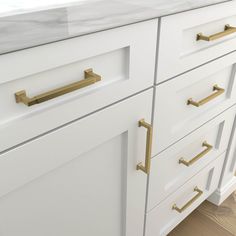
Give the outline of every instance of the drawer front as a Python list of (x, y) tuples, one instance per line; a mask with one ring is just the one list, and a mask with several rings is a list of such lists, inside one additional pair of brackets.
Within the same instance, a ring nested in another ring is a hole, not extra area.
[[(140, 91), (152, 86), (154, 79), (157, 26), (157, 20), (154, 20), (101, 32), (46, 45), (0, 56), (1, 77), (0, 80), (0, 138), (1, 142), (0, 147), (0, 151), (22, 142), (61, 125), (95, 111)], [(20, 103), (16, 103), (15, 93), (23, 90), (26, 91), (29, 107), (22, 102), (25, 98), (19, 95), (17, 96)], [(85, 74), (85, 70), (92, 68), (93, 72), (101, 76), (101, 78), (90, 73)], [(50, 100), (47, 99), (57, 95), (61, 95)], [(38, 101), (43, 102), (39, 104), (33, 104)], [(61, 91), (54, 90), (62, 87)]]
[[(136, 169), (137, 164), (145, 161), (146, 135), (146, 129), (138, 125), (140, 120), (144, 118), (146, 122), (150, 122), (151, 114), (152, 88), (150, 90), (114, 105), (39, 138), (27, 143), (4, 154), (0, 155), (0, 228), (1, 234), (11, 236), (19, 235), (24, 236), (50, 236), (54, 235), (63, 236), (67, 235), (74, 236), (82, 235), (87, 236), (101, 235), (106, 236), (134, 235), (143, 236), (143, 228), (145, 204), (147, 175), (141, 171)], [(116, 118), (123, 114), (122, 122)]]
[(177, 190), (181, 186), (189, 179), (197, 173), (208, 164), (217, 158), (222, 153), (226, 151), (229, 141), (233, 125), (236, 112), (236, 107), (234, 107), (221, 114), (214, 119), (208, 122), (198, 129), (152, 159), (149, 183), (148, 210), (151, 210), (173, 192)]
[(214, 192), (217, 187), (219, 180), (224, 160), (225, 154), (222, 155), (196, 175), (189, 181), (185, 185), (178, 189), (175, 193), (170, 196), (163, 202), (158, 206), (147, 213), (146, 232), (146, 236), (164, 236), (167, 234), (176, 226), (206, 199)]
[(155, 155), (163, 150), (203, 124), (236, 103), (235, 67), (236, 57), (236, 52), (225, 57), (219, 59), (180, 76), (172, 80), (162, 84), (156, 87), (156, 94), (154, 122), (154, 137), (153, 155)]
[[(165, 17), (161, 19), (160, 39), (159, 50), (157, 83), (158, 83), (198, 66), (232, 51), (236, 49), (236, 34), (234, 29), (225, 30), (225, 26), (229, 25), (236, 28), (236, 1), (231, 1), (229, 2), (220, 4), (195, 10), (178, 14)], [(210, 40), (211, 41), (197, 40), (197, 35), (201, 32), (203, 36), (207, 36), (206, 40)]]

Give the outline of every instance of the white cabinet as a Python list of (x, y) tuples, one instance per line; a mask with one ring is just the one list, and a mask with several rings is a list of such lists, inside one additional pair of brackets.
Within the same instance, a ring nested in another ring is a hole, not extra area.
[(216, 189), (219, 181), (222, 168), (225, 156), (224, 154), (220, 156), (213, 162), (206, 167), (200, 172), (196, 175), (184, 185), (178, 189), (175, 193), (171, 195), (167, 198), (159, 205), (147, 213), (146, 236), (165, 236), (198, 206)]
[[(225, 25), (236, 26), (236, 1), (225, 3), (113, 29), (49, 44), (0, 56), (0, 235), (7, 236), (165, 236), (206, 198), (217, 204), (230, 194), (236, 186), (236, 179), (234, 175), (236, 168), (236, 133), (235, 129), (236, 99), (236, 85), (235, 81), (236, 63), (236, 29)], [(203, 33), (201, 40), (197, 40), (198, 33)]]
[[(234, 128), (236, 96), (235, 78), (236, 48), (235, 44), (236, 40), (236, 5), (235, 1), (209, 7), (167, 16), (160, 19), (156, 77), (153, 116), (153, 145), (151, 170), (148, 183), (146, 227), (146, 236), (165, 236), (188, 215), (203, 201), (207, 199), (214, 203), (219, 204), (236, 189), (236, 179), (234, 175), (236, 168), (236, 145)], [(196, 185), (201, 191), (195, 191)]]
[[(234, 30), (227, 29), (225, 25), (229, 25), (232, 27), (236, 27), (236, 1), (231, 1), (217, 5), (198, 9), (164, 17), (161, 19), (160, 38), (159, 45), (157, 78), (156, 82), (159, 83), (208, 62), (235, 50), (236, 34)], [(200, 33), (209, 39), (202, 40), (198, 40), (197, 35)]]
[(190, 179), (203, 168), (208, 164), (214, 161), (220, 154), (224, 153), (227, 149), (236, 113), (236, 105), (233, 109), (229, 109), (212, 120), (208, 122), (195, 131), (185, 137), (158, 155), (152, 158), (151, 169), (149, 180), (148, 206), (148, 210), (153, 208), (179, 188), (189, 179)]
[(226, 155), (226, 160), (225, 164), (223, 168), (221, 180), (217, 189), (214, 193), (208, 200), (217, 205), (220, 205), (231, 193), (235, 191), (236, 187), (236, 175), (235, 177), (236, 171), (236, 120), (235, 118), (234, 126), (232, 130), (231, 142), (230, 142)]
[[(154, 131), (153, 156), (159, 153), (188, 134), (233, 105), (236, 103), (236, 85), (235, 72), (236, 52), (228, 55), (175, 78), (175, 79), (166, 82), (156, 86), (156, 90), (154, 118)], [(187, 102), (191, 100), (190, 99), (198, 104), (191, 104)], [(217, 84), (219, 89), (214, 89)]]
[[(6, 54), (0, 56), (0, 66), (1, 70), (0, 83), (0, 152), (47, 132), (58, 127), (123, 99), (148, 88), (152, 86), (154, 82), (155, 63), (157, 28), (157, 20), (152, 20), (110, 30), (58, 42), (12, 53)], [(28, 98), (34, 98), (41, 95), (43, 103), (33, 105), (29, 107), (22, 103), (16, 103), (14, 94), (24, 89)], [(61, 95), (52, 99), (46, 100), (43, 94), (68, 85), (73, 85), (72, 88), (78, 88), (71, 92)], [(102, 77), (96, 82), (88, 83), (85, 87), (74, 86), (74, 83), (87, 83), (84, 71), (90, 68), (94, 69), (92, 71)], [(17, 130), (18, 135), (14, 135)]]
[(76, 236), (80, 235), (89, 236), (119, 236), (123, 235), (130, 236), (143, 236), (143, 230), (147, 175), (143, 172), (136, 169), (137, 164), (145, 161), (146, 139), (146, 128), (138, 126), (139, 120), (144, 119), (150, 123), (153, 89), (150, 90), (77, 121), (17, 148), (2, 155), (0, 161), (0, 231), (2, 235), (11, 236), (55, 236)]

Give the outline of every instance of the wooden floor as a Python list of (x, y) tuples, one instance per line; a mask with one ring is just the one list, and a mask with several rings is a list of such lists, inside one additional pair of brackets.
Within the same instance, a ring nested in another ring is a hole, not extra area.
[(218, 207), (206, 201), (170, 233), (168, 236), (236, 236), (236, 193), (232, 194), (220, 207)]

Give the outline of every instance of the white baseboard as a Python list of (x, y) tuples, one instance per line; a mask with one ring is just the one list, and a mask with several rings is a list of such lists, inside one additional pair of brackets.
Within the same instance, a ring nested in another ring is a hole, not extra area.
[(233, 177), (231, 181), (221, 188), (220, 189), (218, 188), (207, 200), (214, 204), (218, 206), (230, 196), (236, 189), (236, 177)]

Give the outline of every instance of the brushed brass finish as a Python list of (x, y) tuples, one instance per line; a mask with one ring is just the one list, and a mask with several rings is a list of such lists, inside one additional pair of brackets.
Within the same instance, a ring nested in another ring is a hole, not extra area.
[(172, 210), (174, 210), (178, 212), (178, 213), (182, 213), (183, 212), (188, 208), (199, 198), (200, 198), (203, 193), (204, 192), (197, 187), (196, 187), (194, 188), (194, 192), (197, 192), (197, 194), (189, 201), (182, 207), (180, 208), (176, 206), (178, 205), (174, 204), (172, 207)]
[(192, 105), (196, 107), (199, 107), (207, 103), (216, 98), (225, 92), (225, 89), (221, 88), (217, 85), (214, 85), (213, 87), (213, 91), (217, 91), (216, 92), (205, 98), (199, 101), (194, 101), (192, 98), (188, 99), (187, 104), (188, 105)]
[(140, 170), (147, 174), (150, 174), (151, 160), (152, 142), (153, 133), (153, 129), (151, 125), (144, 121), (146, 120), (143, 119), (139, 121), (139, 127), (143, 127), (147, 129), (146, 149), (145, 160), (145, 166), (141, 163), (138, 164), (136, 168), (138, 170)]
[(30, 106), (44, 102), (63, 95), (74, 91), (85, 87), (93, 84), (99, 81), (101, 81), (101, 76), (94, 73), (92, 69), (88, 69), (84, 71), (84, 75), (85, 79), (82, 80), (57, 89), (52, 90), (48, 92), (41, 94), (31, 98), (28, 97), (25, 90), (21, 91), (15, 93), (15, 97), (16, 103), (22, 103), (28, 106)]
[(179, 161), (179, 164), (183, 164), (188, 167), (195, 163), (196, 162), (203, 157), (213, 149), (213, 146), (209, 144), (205, 141), (202, 144), (203, 147), (206, 147), (206, 149), (197, 155), (192, 159), (188, 161), (183, 158), (182, 157)]
[(208, 36), (203, 35), (202, 33), (198, 33), (196, 39), (197, 41), (201, 40), (208, 41), (213, 41), (221, 38), (227, 36), (236, 32), (236, 27), (233, 27), (227, 24), (228, 25), (225, 25), (224, 31)]

